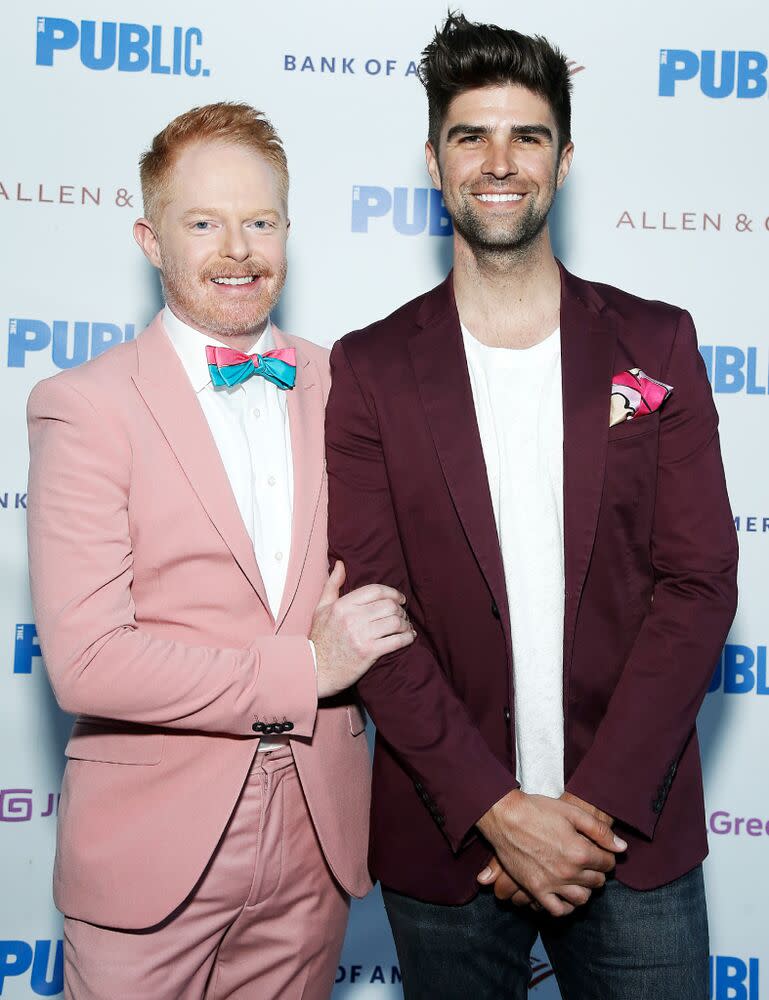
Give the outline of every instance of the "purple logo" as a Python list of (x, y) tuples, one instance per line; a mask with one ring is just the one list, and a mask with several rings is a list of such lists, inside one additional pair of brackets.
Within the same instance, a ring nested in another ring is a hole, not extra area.
[(49, 792), (38, 798), (37, 804), (45, 806), (37, 814), (35, 808), (35, 797), (32, 789), (10, 788), (0, 790), (0, 822), (26, 822), (31, 821), (34, 814), (44, 818), (58, 814), (60, 793)]
[(769, 820), (756, 817), (735, 816), (728, 811), (720, 810), (710, 813), (708, 820), (708, 830), (715, 835), (723, 835), (756, 837), (769, 836)]

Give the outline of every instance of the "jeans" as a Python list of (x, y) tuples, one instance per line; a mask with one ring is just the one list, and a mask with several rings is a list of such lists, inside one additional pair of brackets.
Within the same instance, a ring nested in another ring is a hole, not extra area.
[(383, 895), (401, 967), (405, 1000), (525, 1000), (532, 975), (530, 953), (539, 932), (564, 1000), (708, 1000), (709, 986), (707, 917), (702, 870), (700, 866), (668, 885), (649, 891), (636, 891), (612, 879), (585, 904), (566, 917), (556, 918), (498, 901), (487, 887), (467, 905), (450, 906), (425, 903), (383, 888)]

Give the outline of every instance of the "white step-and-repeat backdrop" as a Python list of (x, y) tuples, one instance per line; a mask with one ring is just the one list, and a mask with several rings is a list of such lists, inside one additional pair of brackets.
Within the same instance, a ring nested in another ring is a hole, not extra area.
[[(134, 337), (159, 307), (159, 286), (131, 238), (131, 224), (140, 211), (137, 159), (154, 134), (173, 116), (194, 105), (222, 99), (243, 99), (267, 111), (285, 140), (292, 177), (289, 282), (277, 317), (284, 327), (326, 345), (441, 280), (450, 263), (450, 227), (423, 165), (427, 105), (414, 71), (421, 50), (446, 12), (445, 0), (231, 2), (221, 6), (190, 0), (55, 0), (6, 5), (3, 16), (0, 211), (4, 247), (2, 291), (0, 545), (0, 997), (11, 999), (61, 995), (61, 922), (50, 901), (50, 876), (64, 748), (71, 720), (59, 713), (49, 692), (30, 608), (25, 554), (26, 398), (36, 381)], [(701, 715), (711, 856), (706, 866), (711, 915), (713, 1000), (756, 1000), (769, 996), (769, 947), (765, 909), (769, 890), (769, 798), (764, 764), (769, 706), (767, 564), (769, 556), (769, 354), (767, 333), (769, 210), (767, 193), (769, 9), (749, 0), (635, 4), (466, 0), (466, 15), (549, 36), (573, 59), (575, 163), (553, 217), (557, 254), (575, 273), (690, 308), (722, 419), (722, 441), (741, 554), (739, 612)], [(393, 943), (376, 893), (354, 908), (334, 994), (336, 1000), (401, 997)], [(559, 996), (542, 948), (535, 951), (532, 994), (540, 1000)]]

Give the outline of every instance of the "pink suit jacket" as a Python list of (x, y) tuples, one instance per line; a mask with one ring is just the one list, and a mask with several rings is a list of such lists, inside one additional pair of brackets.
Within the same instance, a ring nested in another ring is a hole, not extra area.
[(329, 386), (327, 350), (275, 330), (276, 346), (297, 348), (297, 383), (288, 400), (294, 471), (292, 542), (285, 589), (277, 620), (270, 611), (255, 556), (207, 421), (158, 316), (135, 341), (112, 349), (93, 361), (38, 384), (28, 404), (31, 461), (28, 497), (29, 555), (33, 602), (44, 659), (59, 705), (78, 716), (67, 748), (53, 889), (58, 908), (72, 917), (119, 928), (146, 928), (163, 920), (186, 898), (207, 865), (227, 823), (256, 750), (255, 722), (289, 722), (297, 770), (325, 856), (342, 887), (359, 897), (371, 888), (367, 868), (369, 761), (361, 709), (343, 699), (319, 707), (312, 656), (307, 639), (314, 610), (327, 576), (327, 494), (323, 442), (324, 405)]

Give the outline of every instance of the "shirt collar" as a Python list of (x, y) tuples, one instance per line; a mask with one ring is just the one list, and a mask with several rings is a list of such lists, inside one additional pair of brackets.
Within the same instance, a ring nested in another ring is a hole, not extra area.
[[(167, 304), (162, 311), (162, 324), (169, 339), (180, 359), (195, 392), (197, 393), (212, 383), (205, 354), (205, 345), (222, 346), (222, 342), (214, 339), (186, 324), (175, 315)], [(267, 326), (249, 353), (253, 353), (258, 348), (260, 354), (275, 348), (271, 321), (268, 317)]]

